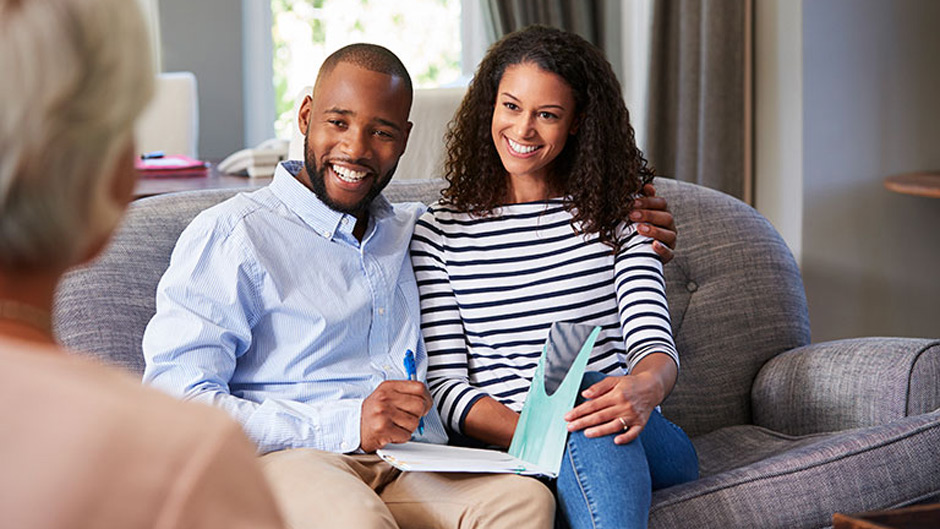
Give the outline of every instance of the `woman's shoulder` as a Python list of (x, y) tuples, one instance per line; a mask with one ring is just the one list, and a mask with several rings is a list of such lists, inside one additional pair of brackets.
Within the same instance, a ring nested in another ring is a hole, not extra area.
[(429, 205), (423, 217), (436, 220), (445, 220), (470, 218), (471, 214), (443, 201), (439, 200)]
[(621, 241), (637, 236), (641, 236), (637, 230), (638, 225), (628, 219), (622, 221), (616, 226), (615, 233), (616, 238)]
[(473, 216), (471, 213), (462, 211), (449, 204), (438, 201), (429, 206), (425, 212), (420, 217), (418, 221), (418, 227), (422, 227), (442, 234), (454, 231), (454, 229), (472, 222)]
[[(9, 408), (4, 420), (11, 433), (2, 439), (0, 461), (7, 472), (8, 483), (26, 484), (20, 497), (24, 504), (34, 505), (43, 498), (54, 497), (58, 500), (52, 508), (62, 513), (81, 510), (93, 525), (131, 527), (168, 515), (187, 517), (194, 514), (191, 506), (181, 510), (180, 499), (188, 498), (195, 483), (207, 494), (217, 496), (224, 486), (208, 482), (223, 464), (241, 468), (253, 463), (255, 449), (242, 432), (241, 427), (220, 410), (201, 404), (182, 402), (153, 388), (142, 387), (137, 377), (60, 349), (42, 348), (0, 339), (0, 362), (5, 366), (0, 375), (0, 397), (6, 403), (15, 400), (21, 404)], [(34, 511), (13, 512), (14, 519), (37, 519)], [(247, 469), (249, 479), (261, 474)], [(51, 462), (55, 463), (55, 476), (51, 473)], [(73, 483), (83, 483), (80, 492)]]
[(550, 217), (554, 215), (571, 216), (571, 212), (567, 208), (563, 199), (557, 198), (530, 202), (506, 204), (499, 205), (488, 211), (481, 213), (464, 211), (446, 203), (438, 202), (431, 205), (425, 214), (425, 218), (444, 223), (474, 225), (503, 222), (507, 220)]
[[(626, 257), (649, 257), (660, 263), (659, 257), (654, 251), (652, 246), (654, 239), (638, 231), (638, 224), (627, 220), (618, 224), (615, 230), (614, 235), (620, 246), (620, 250), (617, 253), (618, 259), (622, 260)], [(634, 264), (641, 262), (634, 259), (629, 260)]]
[(509, 236), (512, 232), (526, 231), (535, 226), (544, 226), (548, 224), (568, 225), (572, 218), (572, 213), (566, 209), (563, 199), (551, 199), (535, 202), (500, 205), (489, 211), (482, 213), (464, 211), (450, 204), (438, 202), (430, 206), (428, 210), (418, 221), (415, 231), (416, 235), (437, 239), (466, 238), (482, 239), (492, 236)]

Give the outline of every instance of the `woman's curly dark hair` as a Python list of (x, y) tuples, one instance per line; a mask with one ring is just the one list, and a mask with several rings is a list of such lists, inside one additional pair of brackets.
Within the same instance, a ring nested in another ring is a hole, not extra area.
[(445, 136), (448, 154), (445, 164), (445, 175), (448, 185), (442, 192), (443, 202), (457, 210), (484, 216), (507, 200), (508, 176), (501, 162), (491, 134), (491, 125), (500, 81), (509, 66), (526, 63), (558, 75), (573, 89), (579, 126), (576, 134), (569, 136), (563, 150), (553, 162), (550, 186), (565, 197), (567, 208), (574, 213), (573, 223), (586, 233), (596, 233), (602, 242), (617, 250), (619, 246), (616, 236), (617, 226), (628, 219), (633, 200), (644, 184), (652, 179), (653, 171), (636, 145), (634, 133), (618, 80), (600, 50), (579, 36), (558, 29), (542, 26), (531, 26), (506, 36), (492, 46), (480, 64)]

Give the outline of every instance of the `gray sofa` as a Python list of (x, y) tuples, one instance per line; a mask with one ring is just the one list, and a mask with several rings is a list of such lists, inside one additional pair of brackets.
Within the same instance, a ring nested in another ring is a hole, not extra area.
[[(940, 340), (895, 338), (863, 338), (811, 345), (807, 307), (799, 271), (787, 247), (768, 222), (748, 206), (726, 195), (690, 184), (657, 179), (658, 192), (667, 198), (678, 224), (679, 244), (675, 259), (666, 266), (667, 292), (676, 340), (683, 362), (678, 384), (662, 409), (691, 435), (701, 461), (701, 480), (654, 493), (650, 524), (651, 528), (714, 527), (811, 528), (829, 526), (833, 513), (891, 508), (940, 498)], [(58, 291), (55, 308), (56, 333), (65, 345), (137, 374), (142, 373), (141, 335), (154, 309), (154, 291), (179, 233), (197, 212), (232, 195), (234, 191), (205, 191), (158, 196), (135, 202), (112, 245), (94, 265), (69, 273)], [(395, 181), (386, 192), (391, 201), (433, 201), (439, 193), (440, 181)]]

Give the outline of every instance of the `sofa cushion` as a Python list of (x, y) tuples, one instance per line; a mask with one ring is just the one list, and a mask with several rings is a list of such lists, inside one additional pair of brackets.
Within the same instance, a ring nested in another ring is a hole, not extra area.
[(791, 436), (753, 425), (739, 425), (720, 429), (691, 439), (699, 457), (701, 478), (707, 477), (750, 465), (776, 455), (821, 441), (831, 436), (831, 434), (821, 434), (801, 436)]

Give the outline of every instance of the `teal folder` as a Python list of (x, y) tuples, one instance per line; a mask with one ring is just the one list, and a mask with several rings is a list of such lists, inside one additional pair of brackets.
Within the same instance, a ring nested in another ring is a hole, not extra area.
[(559, 322), (552, 325), (545, 344), (508, 452), (512, 456), (549, 471), (549, 475), (557, 476), (567, 441), (567, 424), (563, 417), (575, 404), (585, 369), (601, 327)]

